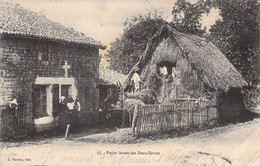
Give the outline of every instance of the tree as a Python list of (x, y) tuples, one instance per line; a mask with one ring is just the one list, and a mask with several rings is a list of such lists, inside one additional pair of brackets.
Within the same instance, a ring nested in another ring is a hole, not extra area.
[(133, 16), (131, 19), (127, 19), (125, 22), (125, 27), (123, 35), (115, 41), (116, 42), (111, 43), (111, 49), (108, 51), (109, 53), (108, 57), (110, 58), (110, 68), (119, 72), (126, 74), (130, 73), (129, 72), (139, 59), (140, 56), (144, 51), (146, 47), (146, 44), (149, 40), (158, 30), (161, 26), (164, 21), (163, 21), (161, 12), (157, 10), (152, 11), (154, 12), (150, 12), (146, 15)]
[(259, 77), (259, 73), (257, 71), (257, 65), (259, 68), (259, 38), (260, 30), (259, 32), (260, 14), (260, 4), (258, 0), (215, 0), (213, 4), (215, 8), (219, 8), (221, 18), (214, 24), (210, 30), (210, 37), (214, 43), (220, 49), (243, 76), (250, 85), (257, 84)]
[[(115, 42), (111, 43), (111, 48), (109, 51), (110, 65), (112, 69), (127, 74), (137, 62), (140, 56), (144, 52), (147, 43), (152, 36), (158, 31), (161, 26), (165, 22), (162, 17), (162, 13), (158, 10), (154, 10), (143, 16), (141, 15), (132, 17), (131, 19), (127, 19), (125, 23), (125, 27), (123, 35), (118, 40), (117, 38)], [(207, 13), (210, 9), (210, 5), (209, 1), (201, 0), (194, 4), (188, 3), (183, 0), (179, 0), (175, 3), (175, 7), (173, 9), (173, 14), (174, 18), (171, 24), (175, 29), (182, 32), (191, 33), (199, 35), (205, 34), (205, 29), (201, 29), (200, 19), (203, 13)]]
[(181, 32), (195, 34), (201, 36), (206, 33), (205, 32), (206, 28), (202, 28), (201, 22), (202, 14), (204, 14), (209, 13), (212, 7), (211, 2), (210, 0), (200, 0), (197, 2), (193, 4), (189, 3), (184, 0), (177, 0), (176, 4), (175, 2), (172, 12), (173, 18), (171, 25), (177, 30)]

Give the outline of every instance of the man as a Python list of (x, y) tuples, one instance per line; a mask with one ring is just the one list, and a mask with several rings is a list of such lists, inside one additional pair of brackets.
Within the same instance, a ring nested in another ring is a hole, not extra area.
[(76, 131), (77, 123), (77, 111), (76, 109), (80, 108), (77, 106), (75, 106), (75, 103), (79, 104), (75, 101), (74, 103), (74, 99), (70, 96), (68, 98), (67, 106), (69, 114), (69, 118), (70, 130), (72, 131)]

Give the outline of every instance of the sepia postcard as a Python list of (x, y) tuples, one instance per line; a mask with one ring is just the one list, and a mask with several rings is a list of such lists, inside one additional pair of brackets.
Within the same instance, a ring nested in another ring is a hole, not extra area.
[(0, 166), (7, 166), (121, 166), (158, 165), (167, 166), (206, 165), (221, 166), (256, 166), (260, 164), (260, 0), (254, 0), (73, 0), (0, 0), (0, 153)]

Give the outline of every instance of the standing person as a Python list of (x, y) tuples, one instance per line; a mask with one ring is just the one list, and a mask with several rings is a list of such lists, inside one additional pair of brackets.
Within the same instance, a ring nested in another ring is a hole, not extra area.
[(17, 114), (18, 104), (16, 99), (13, 99), (6, 107), (3, 111), (2, 116), (6, 121), (6, 137), (9, 138), (14, 138), (16, 136), (18, 127), (18, 123)]
[(64, 133), (66, 130), (67, 125), (68, 121), (68, 115), (67, 117), (68, 112), (67, 114), (68, 111), (67, 104), (65, 100), (66, 98), (63, 96), (61, 96), (61, 98), (60, 102), (58, 106), (58, 113), (57, 113), (59, 117), (58, 124), (58, 131), (62, 133)]
[(141, 91), (141, 88), (140, 83), (142, 82), (138, 73), (134, 73), (132, 78), (131, 81), (133, 81), (134, 85), (134, 92)]
[(69, 114), (69, 123), (67, 124), (70, 124), (70, 130), (73, 131), (75, 130), (76, 123), (75, 118), (74, 104), (74, 100), (70, 95), (68, 98), (67, 106)]
[(79, 113), (81, 108), (80, 109), (80, 104), (78, 100), (79, 99), (75, 99), (73, 110), (73, 117), (75, 124), (75, 131), (79, 130), (78, 129), (79, 118), (77, 117), (79, 117)]
[(75, 99), (74, 105), (74, 109), (78, 112), (80, 112), (81, 109), (80, 104), (78, 100), (79, 99)]

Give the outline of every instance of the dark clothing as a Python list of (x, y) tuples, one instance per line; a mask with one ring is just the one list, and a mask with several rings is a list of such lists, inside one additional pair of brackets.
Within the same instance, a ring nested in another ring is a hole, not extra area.
[(53, 114), (52, 112), (54, 118), (58, 116), (59, 116), (60, 113), (65, 113), (65, 112), (67, 109), (67, 107), (65, 103), (59, 103), (55, 109), (53, 110)]
[(69, 113), (67, 107), (68, 106), (64, 103), (59, 103), (58, 108), (58, 110), (54, 113), (53, 117), (54, 115), (59, 116), (58, 124), (58, 128), (59, 132), (65, 133), (67, 125), (68, 123), (69, 125)]
[(78, 122), (79, 124), (78, 119), (78, 115), (80, 107), (80, 105), (77, 99), (76, 100), (74, 103), (73, 109), (71, 110), (69, 110), (69, 119), (70, 129), (73, 133), (74, 132), (78, 130)]
[(77, 111), (73, 109), (73, 110), (70, 111), (69, 116), (70, 129), (73, 131), (76, 131), (78, 127), (77, 125), (78, 121), (78, 111)]
[(10, 137), (15, 137), (17, 134), (18, 123), (17, 114), (17, 110), (15, 108), (11, 108), (8, 106), (3, 110), (2, 115), (2, 117), (4, 121), (4, 123), (6, 127), (4, 129), (4, 135), (7, 137), (12, 138)]
[(59, 115), (58, 126), (58, 131), (62, 133), (65, 133), (67, 125), (68, 123), (69, 125), (69, 116), (68, 112), (64, 113), (60, 113)]
[(66, 103), (59, 103), (58, 110), (59, 108), (59, 113), (65, 113), (68, 109)]

